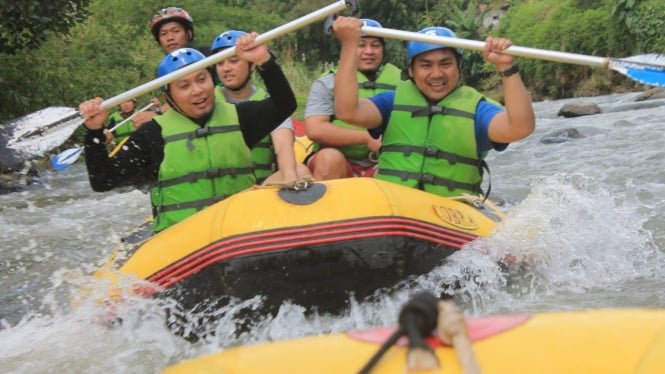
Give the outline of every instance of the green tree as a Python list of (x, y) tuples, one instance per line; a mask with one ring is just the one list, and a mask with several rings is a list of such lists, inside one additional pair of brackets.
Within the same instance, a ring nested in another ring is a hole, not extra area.
[[(616, 46), (621, 46), (621, 55), (628, 55), (648, 53), (665, 53), (665, 34), (662, 32), (665, 27), (665, 2), (654, 0), (645, 0), (639, 1), (619, 0), (612, 12), (613, 20), (619, 29), (615, 31)], [(630, 42), (622, 45), (619, 40), (629, 40)]]
[[(2, 43), (0, 60), (0, 122), (52, 105), (76, 106), (81, 101), (94, 96), (111, 97), (154, 78), (155, 67), (163, 56), (148, 28), (151, 17), (164, 6), (163, 0), (145, 0), (127, 5), (127, 0), (17, 1), (0, 0), (0, 36)], [(488, 32), (510, 38), (515, 45), (593, 55), (621, 57), (652, 52), (665, 53), (665, 37), (663, 33), (665, 5), (661, 0), (515, 0), (495, 31), (484, 29), (479, 22), (478, 4), (505, 3), (497, 0), (361, 0), (360, 17), (373, 18), (389, 28), (413, 31), (432, 25), (449, 26), (462, 38), (482, 40)], [(228, 29), (264, 32), (330, 4), (332, 0), (282, 0), (181, 0), (178, 5), (188, 10), (194, 19), (196, 32), (194, 46), (209, 46), (216, 34)], [(270, 47), (277, 54), (302, 105), (314, 78), (335, 64), (339, 56), (339, 44), (335, 37), (324, 34), (321, 21), (271, 41)], [(630, 87), (631, 80), (603, 69), (521, 58), (519, 62), (523, 78), (535, 99), (568, 97), (578, 94), (587, 86), (595, 86), (594, 94), (612, 92), (621, 86)], [(464, 50), (466, 83), (488, 91), (500, 83), (492, 69), (486, 68), (478, 53)], [(387, 39), (387, 60), (405, 68), (405, 42)], [(45, 18), (30, 21), (48, 28), (16, 29), (20, 21), (40, 13), (50, 8)], [(84, 9), (90, 16), (83, 21)], [(148, 95), (138, 101), (147, 101)]]
[(67, 34), (72, 26), (85, 19), (87, 15), (86, 10), (90, 0), (52, 0), (46, 1), (30, 0), (12, 1), (2, 0), (0, 4), (0, 53), (14, 54), (19, 50), (26, 48), (35, 48), (46, 40), (48, 31), (58, 34)]
[[(594, 2), (597, 6), (591, 7), (588, 3), (576, 0), (557, 1), (553, 0), (544, 0), (536, 2), (525, 2), (511, 9), (501, 21), (499, 33), (509, 38), (517, 45), (549, 50), (601, 56), (610, 56), (610, 48), (608, 36), (610, 32), (611, 2), (607, 0), (602, 2)], [(606, 82), (602, 90), (609, 90), (616, 83), (627, 84), (618, 74), (610, 75), (606, 69), (594, 69), (584, 66), (556, 63), (534, 59), (520, 59), (520, 66), (523, 72), (522, 76), (536, 98), (548, 97), (553, 98), (572, 97), (589, 80)], [(604, 78), (598, 81), (598, 77)]]

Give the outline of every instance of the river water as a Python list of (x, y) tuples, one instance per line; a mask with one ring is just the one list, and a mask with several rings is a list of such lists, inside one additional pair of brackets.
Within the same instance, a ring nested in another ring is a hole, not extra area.
[[(63, 171), (42, 173), (40, 185), (27, 191), (0, 196), (0, 372), (24, 373), (103, 372), (142, 373), (157, 372), (176, 362), (236, 345), (375, 326), (395, 324), (401, 306), (415, 289), (427, 289), (439, 292), (453, 292), (454, 299), (465, 313), (476, 316), (493, 314), (619, 307), (665, 307), (665, 149), (663, 141), (665, 102), (634, 103), (637, 94), (630, 93), (582, 99), (599, 104), (602, 114), (571, 119), (557, 118), (557, 113), (566, 100), (536, 103), (537, 131), (526, 139), (511, 145), (506, 152), (491, 154), (488, 160), (492, 173), (492, 199), (500, 203), (509, 216), (490, 237), (476, 241), (429, 274), (407, 282), (394, 293), (360, 303), (353, 302), (347, 313), (341, 316), (305, 315), (299, 305), (283, 304), (278, 315), (255, 321), (250, 333), (236, 330), (236, 310), (259, 304), (260, 300), (239, 301), (222, 311), (220, 321), (210, 328), (216, 335), (194, 344), (172, 334), (165, 326), (165, 310), (174, 307), (168, 300), (136, 299), (114, 311), (124, 322), (109, 327), (108, 310), (92, 295), (81, 295), (80, 287), (96, 283), (90, 275), (103, 262), (122, 237), (149, 215), (149, 195), (137, 190), (93, 193), (88, 184), (84, 166), (81, 162)], [(527, 268), (508, 272), (497, 267), (496, 260), (507, 254), (529, 261)], [(553, 132), (574, 128), (583, 136), (567, 140), (553, 137)], [(451, 291), (441, 286), (455, 282), (461, 286)]]

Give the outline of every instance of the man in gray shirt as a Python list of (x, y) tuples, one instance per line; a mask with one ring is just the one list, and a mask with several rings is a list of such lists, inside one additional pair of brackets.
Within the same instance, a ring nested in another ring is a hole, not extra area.
[[(376, 156), (381, 146), (381, 138), (374, 139), (366, 129), (335, 119), (334, 114), (334, 98), (333, 94), (336, 68), (334, 68), (314, 82), (310, 90), (305, 111), (305, 126), (308, 137), (315, 143), (314, 152), (306, 161), (316, 180), (334, 179), (358, 176), (372, 177), (376, 168)], [(369, 97), (387, 90), (394, 90), (401, 77), (401, 70), (390, 63), (384, 64), (385, 41), (381, 38), (363, 36), (357, 48), (359, 93), (359, 97)], [(365, 25), (373, 27), (382, 27), (378, 22), (370, 19), (362, 19)]]

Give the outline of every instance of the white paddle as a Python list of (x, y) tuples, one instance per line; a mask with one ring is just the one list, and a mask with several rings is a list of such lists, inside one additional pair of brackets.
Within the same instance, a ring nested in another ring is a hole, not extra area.
[[(50, 161), (55, 170), (61, 171), (65, 169), (77, 161), (80, 156), (83, 149), (82, 147), (75, 147), (66, 150), (52, 157)], [(128, 117), (124, 119), (108, 130), (111, 132), (113, 132), (118, 128), (134, 118), (138, 113), (145, 111), (151, 108), (156, 104), (153, 103), (149, 103)]]
[[(0, 145), (4, 146), (0, 155), (0, 164), (10, 167), (32, 158), (41, 156), (49, 148), (35, 146), (42, 137), (55, 133), (59, 134), (58, 139), (62, 139), (60, 143), (50, 147), (51, 149), (63, 143), (84, 120), (80, 113), (76, 111), (53, 121), (49, 123), (33, 125), (28, 129), (5, 136)], [(231, 47), (217, 53), (202, 60), (177, 70), (162, 77), (158, 78), (103, 101), (101, 106), (106, 109), (116, 106), (129, 99), (140, 96), (156, 89), (193, 72), (203, 69), (235, 55), (235, 47)], [(359, 9), (358, 0), (339, 0), (334, 3), (259, 35), (255, 41), (255, 46), (264, 43), (323, 19), (348, 7), (355, 14)]]
[[(647, 85), (656, 86), (665, 86), (665, 55), (655, 54), (646, 54), (623, 58), (602, 57), (516, 46), (512, 46), (502, 52), (513, 56), (539, 59), (549, 61), (599, 67), (607, 68), (618, 72), (634, 80)], [(424, 34), (394, 29), (362, 26), (362, 34), (378, 37), (420, 42), (481, 51), (485, 43), (480, 41)]]

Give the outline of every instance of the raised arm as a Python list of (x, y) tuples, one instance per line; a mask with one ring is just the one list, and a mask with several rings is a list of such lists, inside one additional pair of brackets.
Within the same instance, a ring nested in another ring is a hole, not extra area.
[(369, 99), (358, 99), (358, 85), (356, 72), (357, 68), (357, 55), (356, 50), (361, 37), (361, 28), (363, 24), (360, 19), (352, 17), (344, 17), (340, 16), (335, 21), (333, 25), (333, 29), (341, 44), (341, 51), (338, 69), (336, 74), (335, 81), (334, 95), (335, 99), (335, 116), (341, 120), (361, 127), (370, 128), (374, 128), (381, 125), (382, 119), (380, 112)]
[(275, 57), (269, 53), (265, 43), (254, 47), (250, 47), (258, 34), (250, 33), (239, 37), (235, 45), (238, 57), (256, 64), (270, 97), (261, 101), (248, 101), (236, 104), (238, 112), (240, 125), (246, 144), (251, 148), (261, 139), (267, 135), (294, 112), (297, 106), (297, 101), (289, 83), (276, 61)]
[(509, 39), (488, 37), (482, 54), (486, 60), (496, 66), (498, 71), (502, 73), (502, 80), (504, 92), (506, 111), (494, 117), (489, 127), (489, 137), (491, 141), (499, 143), (508, 143), (522, 139), (531, 134), (535, 128), (535, 118), (531, 98), (522, 81), (512, 56), (500, 53), (512, 45)]

